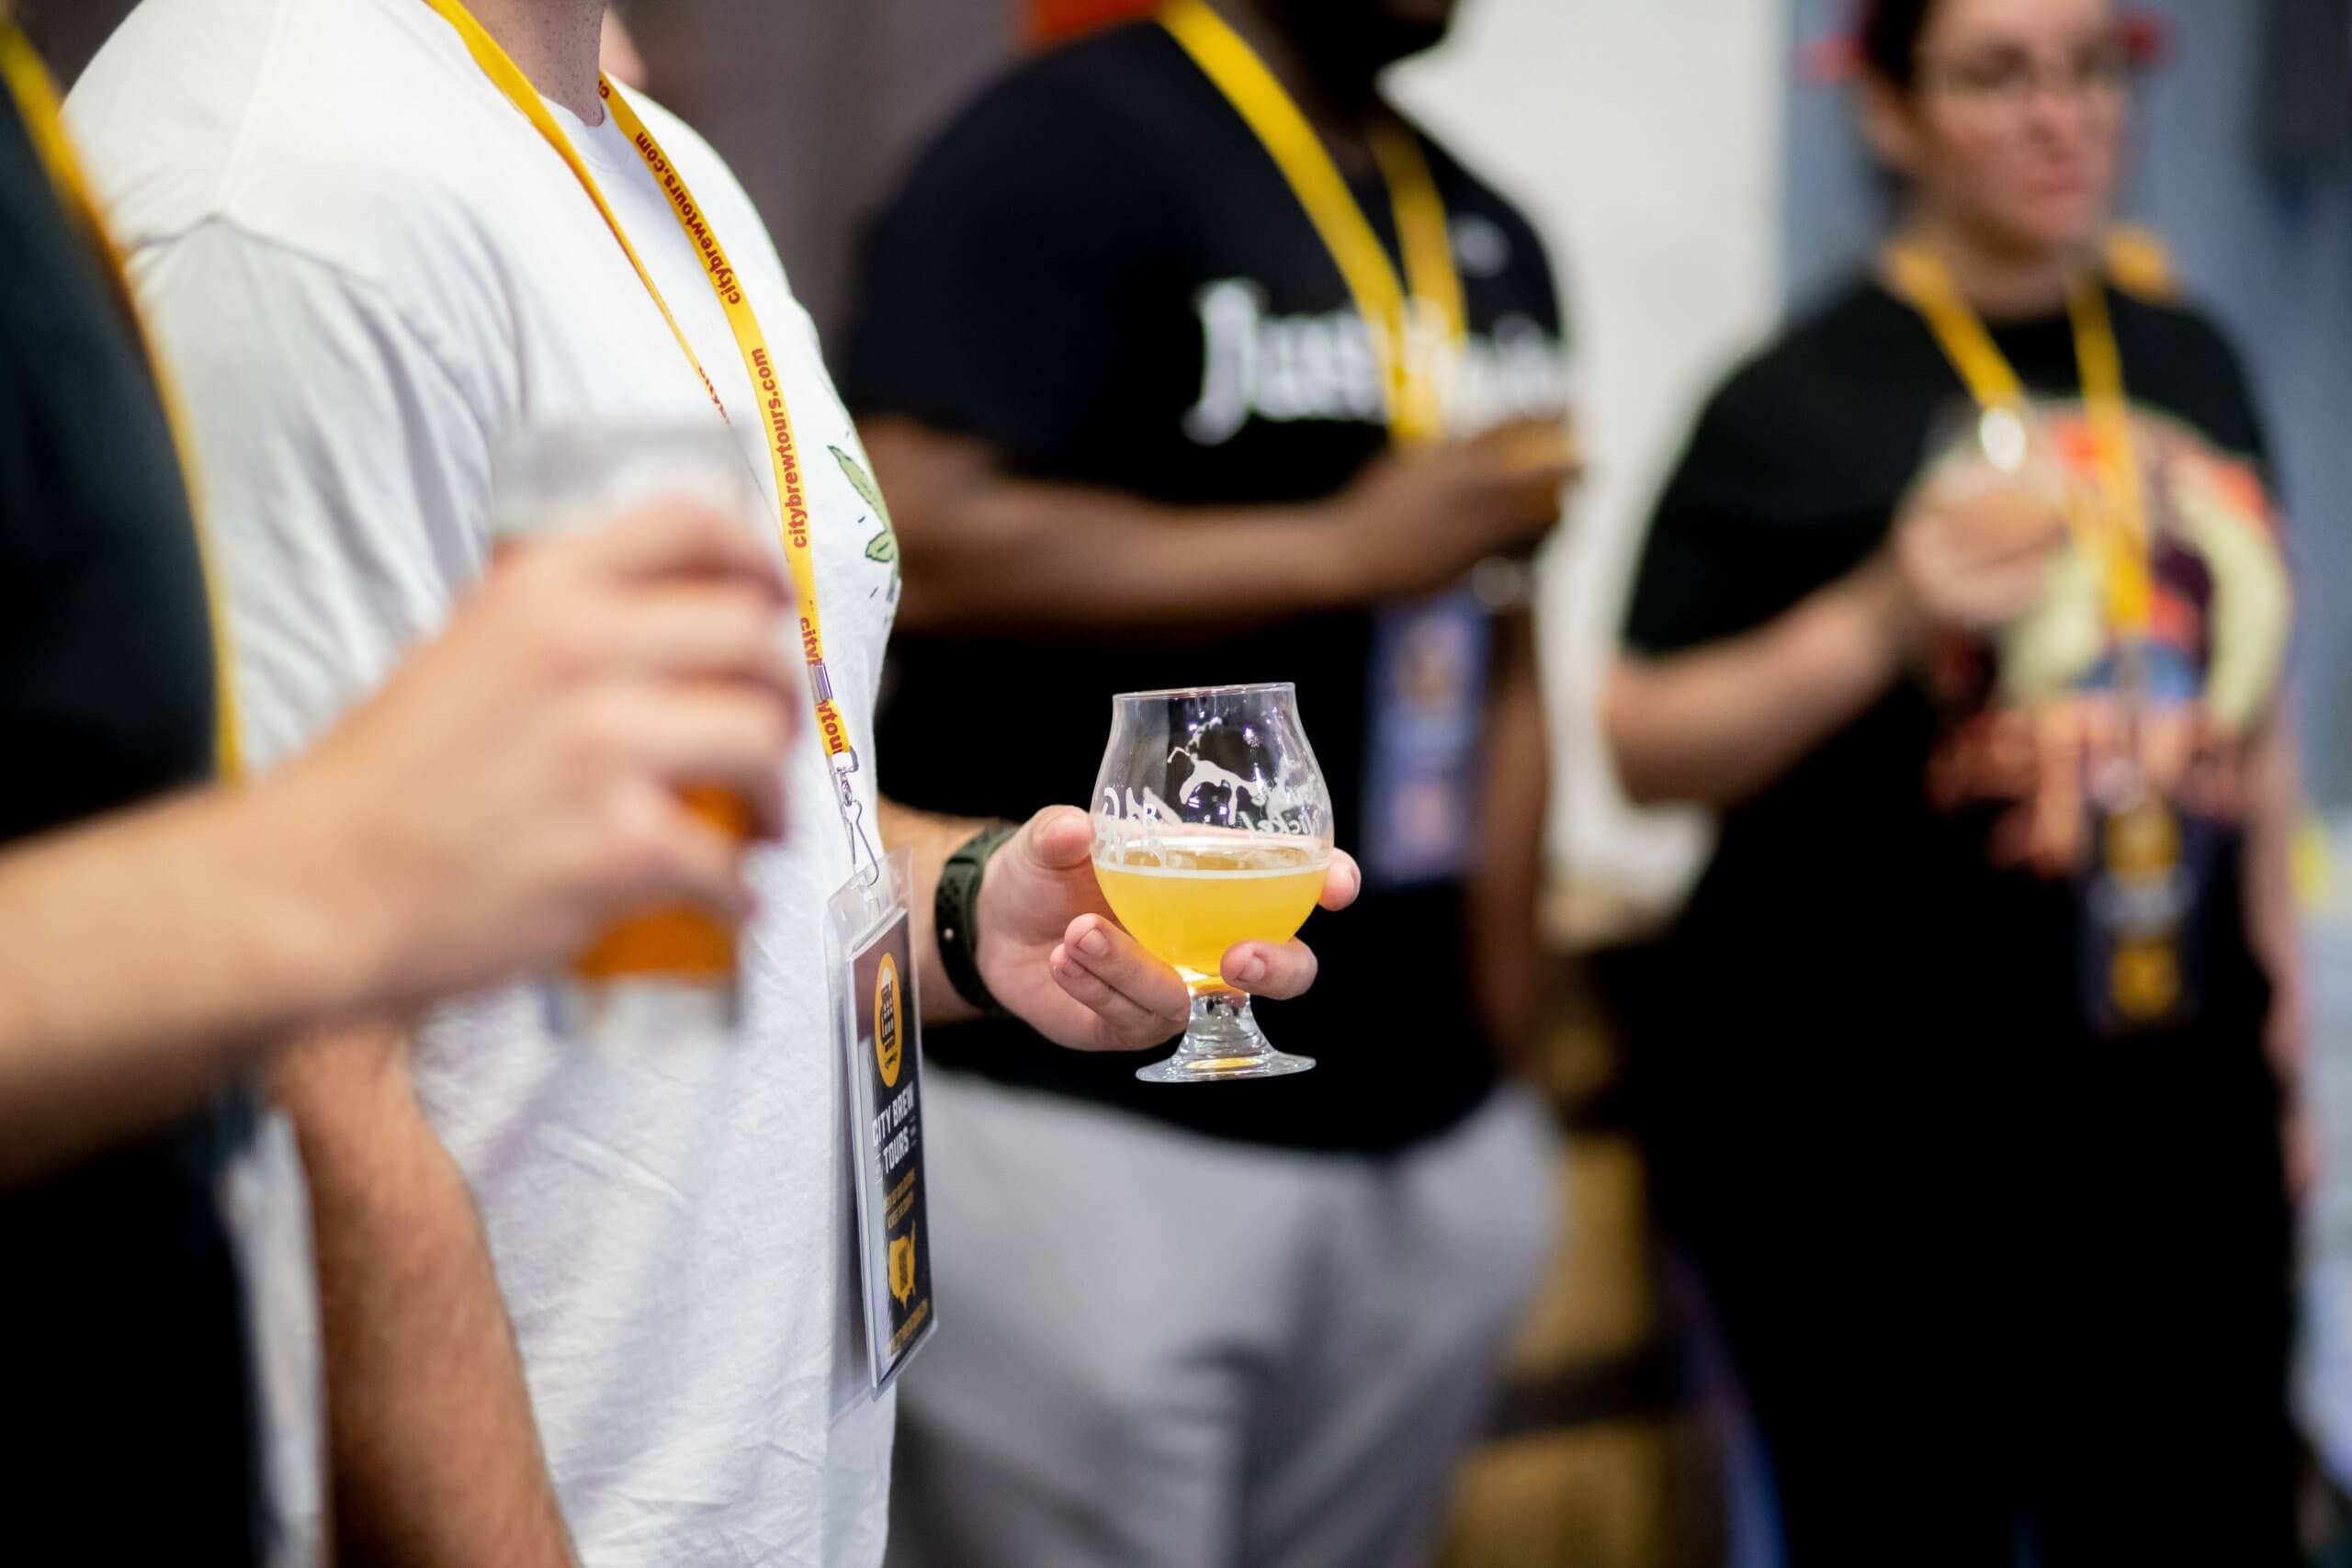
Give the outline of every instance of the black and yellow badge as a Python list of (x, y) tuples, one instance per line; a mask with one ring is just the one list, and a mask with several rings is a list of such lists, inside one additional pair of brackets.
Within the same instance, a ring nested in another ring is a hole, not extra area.
[(862, 1303), (872, 1388), (877, 1394), (897, 1377), (936, 1325), (929, 1254), (922, 1134), (921, 1033), (907, 892), (911, 863), (904, 851), (889, 856), (881, 879), (871, 888), (856, 881), (835, 896), (831, 911), (829, 948), (836, 976), (837, 1014), (849, 1103)]
[(2143, 789), (2109, 807), (2092, 807), (2091, 862), (2079, 897), (2083, 995), (2087, 1019), (2098, 1033), (2117, 1036), (2164, 1028), (2183, 1021), (2195, 1008), (2191, 957), (2201, 837), (2194, 824), (2154, 791)]

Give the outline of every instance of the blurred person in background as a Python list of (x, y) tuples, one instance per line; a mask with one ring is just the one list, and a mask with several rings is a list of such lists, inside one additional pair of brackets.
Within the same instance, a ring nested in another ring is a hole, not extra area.
[[(1455, 1456), (1473, 1436), (1503, 1343), (1550, 1247), (1551, 1134), (1541, 1105), (1503, 1074), (1535, 1026), (1535, 901), (1547, 775), (1532, 631), (1523, 603), (1486, 604), (1462, 585), (1482, 560), (1524, 554), (1555, 525), (1571, 468), (1562, 318), (1543, 243), (1519, 211), (1399, 115), (1377, 88), (1382, 69), (1442, 40), (1452, 0), (1217, 0), (1100, 33), (1023, 64), (941, 131), (867, 233), (843, 384), (894, 510), (906, 591), (882, 735), (888, 787), (930, 808), (990, 817), (1087, 785), (1100, 764), (1114, 692), (1290, 680), (1369, 884), (1360, 908), (1325, 941), (1316, 996), (1267, 1012), (1269, 1037), (1319, 1062), (1303, 1076), (1193, 1088), (1138, 1083), (1131, 1061), (1079, 1061), (1011, 1018), (975, 1024), (933, 1043), (943, 1332), (904, 1387), (891, 1561), (936, 1568), (1408, 1563), (1430, 1550)], [(1366, 291), (1385, 282), (1411, 321), (1394, 360)], [(1422, 353), (1436, 365), (1432, 409), (1397, 367)]]
[[(781, 572), (735, 524), (673, 511), (536, 553), (499, 574), (370, 702), (299, 760), (242, 783), (198, 529), (154, 369), (30, 46), (0, 8), (0, 241), (9, 260), (0, 306), (0, 748), (11, 761), (0, 804), (0, 1244), (8, 1260), (0, 1319), (10, 1371), (0, 1466), (19, 1517), (9, 1539), (25, 1561), (285, 1562), (291, 1485), (265, 1458), (317, 1445), (319, 1386), (285, 1355), (307, 1314), (309, 1250), (290, 1142), (248, 1086), (277, 1049), (305, 1028), (379, 1010), (399, 1010), (563, 957), (605, 919), (653, 899), (741, 903), (743, 851), (673, 804), (681, 779), (729, 778), (776, 815), (775, 780), (797, 708), (799, 677), (775, 648), (786, 598)], [(589, 752), (581, 744), (616, 704), (667, 705), (687, 682), (725, 697)], [(116, 1462), (126, 1429), (162, 1459), (131, 1482)], [(679, 610), (729, 628), (716, 637), (683, 636)]]
[(1901, 188), (1901, 217), (1881, 260), (1731, 379), (1708, 404), (1654, 520), (1605, 705), (1606, 729), (1632, 795), (1718, 808), (1722, 841), (1632, 1011), (1636, 1066), (1660, 1089), (1656, 1170), (1665, 1218), (1699, 1261), (1770, 1453), (1792, 1563), (2291, 1563), (2296, 1448), (2286, 1409), (2290, 1224), (2281, 1173), (2281, 1077), (2291, 1096), (2301, 1017), (2286, 855), (2296, 786), (2278, 690), (2290, 606), (2263, 431), (2235, 354), (2204, 315), (2103, 276), (2102, 257), (2130, 107), (2127, 32), (2109, 0), (1880, 0), (1861, 30), (1863, 130)]
[[(265, 761), (291, 753), (379, 685), (401, 649), (437, 630), (488, 555), (494, 456), (531, 432), (730, 424), (777, 531), (808, 535), (832, 690), (862, 757), (896, 595), (888, 560), (872, 554), (865, 458), (758, 217), (718, 155), (672, 116), (599, 80), (602, 0), (146, 0), (83, 76), (71, 106), (160, 339), (186, 379), (223, 563), (245, 740)], [(345, 1028), (297, 1048), (273, 1082), (300, 1136), (317, 1236), (338, 1545), (344, 1560), (549, 1565), (677, 1564), (789, 1561), (865, 1568), (880, 1560), (893, 1403), (870, 1389), (848, 1220), (849, 1162), (821, 929), (827, 897), (854, 874), (848, 835), (820, 820), (753, 860), (741, 1048), (616, 1060), (554, 1036), (530, 987), (509, 988), (434, 1014), (409, 1052), (396, 1027)], [(1036, 817), (968, 893), (986, 931), (956, 950), (999, 999), (1067, 1046), (1125, 1050), (1165, 1041), (1185, 1019), (1185, 987), (1103, 918), (1083, 812)], [(770, 791), (825, 808), (843, 796), (916, 857), (915, 953), (933, 1022), (959, 1011), (928, 916), (944, 863), (978, 829), (878, 802), (869, 769), (836, 771), (807, 724)], [(1277, 996), (1306, 985), (1314, 959), (1297, 943), (1235, 949)], [(597, 716), (621, 751), (693, 704), (610, 705)], [(718, 637), (732, 620), (679, 604), (673, 629)], [(1344, 861), (1326, 897), (1343, 903), (1353, 885)]]

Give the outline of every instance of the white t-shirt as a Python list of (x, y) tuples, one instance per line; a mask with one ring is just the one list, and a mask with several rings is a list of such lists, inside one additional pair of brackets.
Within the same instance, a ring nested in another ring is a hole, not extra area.
[[(222, 554), (247, 740), (263, 761), (288, 755), (371, 688), (482, 570), (494, 448), (516, 431), (636, 418), (671, 423), (719, 417), (639, 279), (574, 177), (422, 0), (147, 0), (79, 84), (70, 116), (193, 415), (210, 521)], [(523, 988), (442, 1010), (424, 1031), (413, 1062), (422, 1100), (480, 1201), (563, 1506), (587, 1565), (875, 1564), (881, 1555), (893, 1407), (864, 1394), (843, 1139), (820, 921), (851, 867), (811, 723), (788, 776), (793, 835), (754, 866), (761, 912), (747, 939), (745, 1038), (723, 1055), (602, 1062), (551, 1039)], [(716, 153), (672, 116), (635, 100), (705, 207), (779, 356), (808, 482), (831, 671), (864, 755), (898, 589), (886, 529), (845, 470), (866, 461), (757, 213)], [(702, 266), (642, 162), (608, 119), (594, 130), (559, 111), (713, 378), (763, 492), (775, 490), (749, 378)], [(858, 778), (872, 819), (872, 770)]]

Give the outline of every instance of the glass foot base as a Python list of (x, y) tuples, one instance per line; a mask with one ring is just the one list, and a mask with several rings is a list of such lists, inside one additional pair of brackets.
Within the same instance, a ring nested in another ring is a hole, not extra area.
[(1307, 1071), (1316, 1066), (1313, 1058), (1279, 1052), (1267, 1042), (1251, 1013), (1248, 997), (1233, 992), (1209, 991), (1193, 996), (1190, 1026), (1177, 1053), (1168, 1059), (1139, 1068), (1136, 1076), (1142, 1081), (1165, 1084), (1212, 1082), (1282, 1077)]

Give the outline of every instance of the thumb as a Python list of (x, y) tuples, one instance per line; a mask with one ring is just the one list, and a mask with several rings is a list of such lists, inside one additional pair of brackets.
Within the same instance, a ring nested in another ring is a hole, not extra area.
[(1044, 869), (1059, 872), (1078, 869), (1091, 863), (1094, 838), (1092, 823), (1087, 813), (1073, 807), (1046, 807), (1031, 819), (1022, 836), (1030, 857)]

